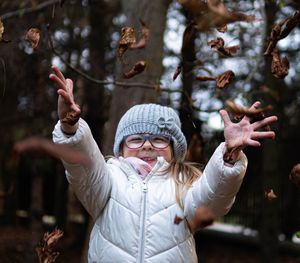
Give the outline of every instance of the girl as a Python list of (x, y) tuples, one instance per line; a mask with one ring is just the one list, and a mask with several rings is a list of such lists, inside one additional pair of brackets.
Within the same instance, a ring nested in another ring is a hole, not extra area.
[[(85, 153), (90, 160), (89, 165), (63, 162), (69, 183), (79, 199), (92, 217), (94, 224), (90, 239), (88, 261), (92, 263), (142, 262), (153, 263), (169, 262), (174, 263), (181, 262), (198, 263), (193, 235), (197, 227), (195, 216), (199, 208), (206, 207), (217, 217), (225, 215), (231, 207), (242, 182), (247, 166), (247, 158), (241, 150), (247, 146), (259, 146), (257, 139), (274, 138), (274, 131), (255, 131), (277, 120), (275, 115), (253, 123), (246, 116), (238, 123), (232, 123), (226, 111), (221, 109), (220, 113), (225, 125), (224, 134), (225, 140), (215, 151), (205, 168), (202, 175), (198, 169), (183, 162), (187, 148), (186, 140), (180, 128), (181, 124), (178, 116), (173, 109), (155, 104), (143, 104), (134, 106), (125, 113), (118, 124), (113, 150), (115, 157), (105, 161), (93, 138), (87, 123), (79, 117), (80, 109), (73, 99), (73, 84), (70, 79), (66, 79), (57, 67), (52, 67), (54, 73), (49, 76), (58, 85), (58, 108), (59, 120), (53, 132), (53, 141), (58, 144), (67, 144)], [(225, 163), (223, 156), (225, 152), (230, 152), (229, 162)], [(255, 102), (252, 107), (258, 107), (260, 102)]]

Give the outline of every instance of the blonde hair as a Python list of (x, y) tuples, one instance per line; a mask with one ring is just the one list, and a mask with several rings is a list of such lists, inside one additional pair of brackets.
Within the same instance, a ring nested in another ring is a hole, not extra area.
[(180, 207), (183, 208), (182, 197), (184, 194), (192, 185), (202, 174), (200, 165), (196, 163), (190, 162), (181, 161), (173, 159), (168, 167), (162, 171), (162, 174), (171, 174), (169, 175), (173, 178), (175, 185), (175, 190), (176, 200)]

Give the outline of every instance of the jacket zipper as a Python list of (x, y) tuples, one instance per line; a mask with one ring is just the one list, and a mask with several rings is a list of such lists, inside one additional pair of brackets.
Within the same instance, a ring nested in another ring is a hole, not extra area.
[(141, 224), (140, 241), (140, 248), (139, 263), (143, 263), (144, 261), (144, 256), (145, 238), (145, 234), (146, 208), (146, 200), (148, 188), (146, 182), (143, 182), (142, 188), (143, 194), (142, 212), (141, 219)]

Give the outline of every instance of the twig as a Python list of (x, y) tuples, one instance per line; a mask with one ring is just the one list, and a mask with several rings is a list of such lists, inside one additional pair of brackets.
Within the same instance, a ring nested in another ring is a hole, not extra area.
[(160, 85), (154, 84), (150, 84), (138, 82), (130, 82), (130, 83), (112, 80), (113, 81), (105, 80), (100, 80), (93, 77), (74, 67), (59, 54), (54, 47), (53, 42), (51, 35), (48, 29), (47, 37), (48, 35), (49, 44), (52, 51), (56, 56), (58, 56), (63, 63), (72, 70), (86, 79), (96, 84), (109, 85), (113, 84), (114, 85), (126, 87), (139, 87), (158, 90), (158, 91), (171, 93), (182, 92), (182, 90), (181, 89), (171, 90), (167, 88), (161, 87)]
[(15, 17), (19, 17), (21, 13), (22, 15), (26, 14), (40, 11), (41, 10), (50, 6), (51, 5), (55, 5), (55, 4), (60, 2), (60, 0), (48, 0), (34, 7), (25, 8), (17, 9), (19, 10), (9, 12), (2, 15), (0, 15), (1, 20), (3, 21), (7, 19)]

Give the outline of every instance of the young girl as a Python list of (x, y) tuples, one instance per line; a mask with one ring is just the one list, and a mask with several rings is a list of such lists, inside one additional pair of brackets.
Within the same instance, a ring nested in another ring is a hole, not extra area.
[[(64, 77), (57, 67), (52, 67), (54, 73), (49, 76), (58, 85), (58, 108), (59, 120), (53, 132), (54, 143), (70, 145), (86, 154), (90, 161), (85, 167), (80, 164), (63, 162), (69, 183), (79, 199), (94, 220), (94, 226), (90, 238), (88, 262), (95, 263), (121, 262), (174, 263), (180, 262), (191, 263), (198, 263), (193, 235), (197, 227), (194, 222), (197, 209), (203, 207), (207, 208), (217, 217), (224, 215), (229, 211), (242, 182), (247, 166), (247, 158), (241, 150), (247, 146), (259, 146), (257, 139), (274, 138), (274, 131), (255, 131), (277, 120), (275, 115), (253, 123), (245, 116), (239, 123), (232, 123), (226, 111), (221, 109), (220, 113), (225, 125), (224, 134), (225, 140), (215, 151), (202, 174), (194, 167), (183, 162), (187, 148), (186, 140), (180, 128), (181, 124), (178, 116), (173, 109), (155, 104), (143, 104), (134, 106), (123, 115), (117, 128), (113, 149), (115, 156), (106, 162), (94, 140), (87, 124), (83, 119), (75, 120), (80, 113), (80, 109), (74, 101), (72, 81)], [(223, 161), (223, 155), (230, 150), (230, 158), (227, 164)], [(64, 120), (70, 116), (74, 117), (73, 123)], [(258, 101), (251, 106), (254, 108), (260, 106)]]

